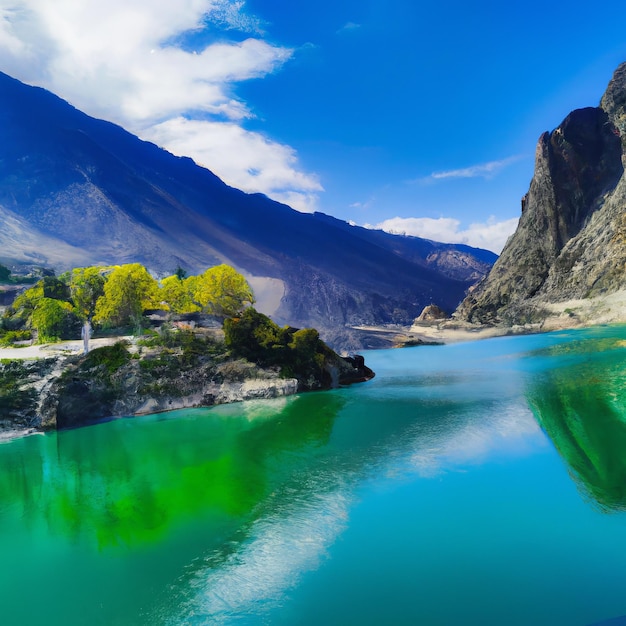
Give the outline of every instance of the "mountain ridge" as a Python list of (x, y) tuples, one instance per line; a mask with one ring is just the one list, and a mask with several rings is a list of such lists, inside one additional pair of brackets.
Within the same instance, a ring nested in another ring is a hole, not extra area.
[(171, 274), (179, 265), (194, 273), (221, 262), (229, 263), (254, 280), (262, 292), (267, 281), (282, 281), (283, 295), (272, 314), (280, 321), (337, 332), (350, 323), (408, 323), (433, 301), (452, 311), (473, 281), (485, 274), (497, 256), (488, 251), (371, 231), (322, 214), (303, 214), (259, 194), (247, 194), (231, 187), (188, 157), (177, 157), (149, 142), (142, 141), (115, 124), (90, 117), (44, 89), (28, 86), (0, 72), (0, 129), (6, 139), (0, 146), (0, 209), (3, 219), (14, 224), (13, 235), (0, 236), (0, 261), (9, 262), (30, 260), (17, 244), (21, 234), (38, 245), (32, 253), (43, 262), (48, 256), (59, 270), (75, 264), (141, 262), (158, 275)]

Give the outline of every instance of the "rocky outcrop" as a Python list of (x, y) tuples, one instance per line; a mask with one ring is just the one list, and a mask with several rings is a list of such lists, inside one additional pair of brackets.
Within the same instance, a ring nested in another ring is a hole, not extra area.
[(566, 117), (558, 128), (541, 136), (537, 145), (534, 176), (528, 192), (522, 200), (522, 212), (518, 227), (487, 277), (477, 284), (458, 308), (455, 316), (471, 322), (494, 324), (519, 324), (539, 322), (547, 315), (547, 306), (553, 303), (611, 293), (626, 287), (626, 182), (624, 175), (626, 140), (626, 63), (615, 72), (599, 107), (576, 110)]
[(319, 389), (365, 381), (375, 376), (360, 356), (328, 359), (324, 376), (317, 381), (282, 376), (278, 367), (261, 367), (244, 359), (234, 359), (214, 344), (204, 340), (198, 340), (178, 348), (151, 347), (132, 348), (122, 342), (93, 350), (86, 356), (58, 356), (36, 360), (12, 360), (0, 364), (0, 440), (9, 433), (22, 434), (31, 431), (70, 428), (97, 422), (107, 418), (159, 412), (185, 408), (204, 407), (253, 399), (263, 399), (292, 395), (303, 389)]
[(28, 360), (12, 360), (0, 361), (0, 435), (3, 431), (17, 429), (21, 430), (34, 428), (41, 424), (40, 413), (40, 404), (41, 392), (46, 382), (57, 375), (58, 358), (53, 357), (44, 359)]
[[(118, 344), (112, 348), (122, 353), (121, 363), (95, 363), (88, 358), (69, 359), (63, 375), (53, 380), (40, 412), (42, 428), (69, 428), (99, 421), (106, 418), (159, 412), (185, 408), (203, 407), (252, 399), (279, 397), (296, 393), (298, 386), (298, 380), (281, 378), (276, 371), (263, 369), (243, 361), (228, 361), (217, 365), (212, 359), (203, 360), (192, 368), (185, 366), (183, 355), (162, 354), (145, 359), (135, 359)], [(106, 348), (101, 348), (90, 354), (97, 355)]]
[(425, 307), (419, 316), (415, 319), (414, 324), (419, 324), (424, 323), (428, 324), (432, 322), (440, 321), (449, 318), (449, 316), (445, 311), (435, 304), (432, 304)]

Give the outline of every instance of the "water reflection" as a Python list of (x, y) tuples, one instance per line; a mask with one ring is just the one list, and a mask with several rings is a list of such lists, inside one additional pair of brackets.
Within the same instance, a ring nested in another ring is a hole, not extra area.
[[(491, 557), (477, 549), (472, 578), (488, 562), (523, 564), (527, 550), (507, 552), (510, 539), (528, 533), (527, 511), (546, 513), (544, 503), (559, 492), (567, 479), (530, 411), (529, 405), (584, 487), (608, 509), (625, 507), (626, 461), (622, 461), (624, 447), (622, 339), (601, 334), (589, 343), (565, 335), (527, 337), (430, 349), (386, 351), (374, 355), (378, 377), (363, 386), (266, 402), (256, 402), (114, 422), (53, 435), (23, 439), (0, 447), (0, 549), (5, 567), (0, 579), (6, 600), (3, 609), (7, 623), (44, 623), (51, 609), (64, 624), (114, 624), (296, 623), (302, 615), (280, 613), (329, 553), (332, 561), (349, 540), (362, 501), (379, 492), (410, 485), (411, 498), (382, 498), (402, 513), (385, 525), (384, 516), (370, 509), (349, 556), (348, 574), (329, 579), (337, 589), (312, 590), (313, 601), (333, 595), (348, 615), (355, 603), (341, 604), (344, 583), (359, 597), (368, 549), (392, 539), (406, 542), (408, 573), (395, 572), (393, 558), (371, 561), (372, 578), (406, 589), (406, 610), (414, 611), (416, 590), (434, 580), (427, 565), (420, 580), (413, 564), (432, 564), (436, 571), (467, 550), (461, 538), (470, 537), (470, 545), (485, 546), (495, 536)], [(39, 614), (27, 620), (20, 594), (26, 586), (46, 595)], [(545, 467), (555, 468), (557, 488), (537, 504), (537, 483), (548, 484)], [(551, 463), (525, 466), (507, 473), (508, 463), (537, 453)], [(460, 576), (444, 597), (468, 590), (467, 579)], [(483, 537), (468, 535), (468, 527), (488, 529)], [(489, 588), (495, 579), (486, 578), (480, 589)], [(360, 612), (360, 624), (375, 618)], [(461, 540), (446, 552), (445, 548), (456, 536)], [(511, 521), (519, 519), (521, 532)]]
[(596, 340), (578, 341), (553, 347), (539, 355), (554, 359), (557, 367), (543, 373), (531, 386), (528, 393), (528, 402), (540, 425), (548, 435), (567, 464), (582, 493), (591, 498), (605, 511), (626, 510), (626, 362), (624, 349), (626, 342), (619, 337), (604, 337)]
[(199, 517), (244, 518), (251, 516), (255, 508), (272, 490), (276, 465), (281, 456), (297, 454), (305, 457), (328, 440), (334, 419), (342, 404), (340, 396), (329, 394), (323, 396), (308, 395), (288, 400), (240, 405), (207, 414), (198, 411), (176, 417), (170, 415), (134, 420), (125, 420), (14, 442), (0, 454), (0, 501), (3, 507), (14, 508), (22, 523), (34, 532), (38, 529), (76, 541), (95, 542), (100, 550), (118, 546), (129, 546), (157, 541), (178, 525)]

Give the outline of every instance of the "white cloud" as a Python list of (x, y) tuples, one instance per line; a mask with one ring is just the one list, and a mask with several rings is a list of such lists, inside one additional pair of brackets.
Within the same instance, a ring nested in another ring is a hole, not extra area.
[(449, 218), (405, 218), (397, 217), (386, 220), (374, 226), (365, 225), (370, 228), (380, 229), (393, 234), (407, 235), (421, 237), (445, 243), (460, 243), (490, 250), (500, 253), (510, 235), (515, 231), (519, 218), (513, 218), (499, 222), (492, 216), (484, 223), (474, 223), (462, 230), (460, 220)]
[(463, 168), (432, 173), (426, 180), (437, 180), (451, 178), (475, 178), (477, 177), (490, 178), (494, 176), (500, 171), (509, 165), (521, 159), (522, 155), (515, 155), (501, 160), (492, 161)]
[(354, 31), (357, 30), (361, 28), (361, 24), (349, 21), (336, 31), (338, 35), (344, 32)]
[(244, 0), (220, 0), (213, 3), (216, 5), (212, 16), (213, 21), (219, 24), (223, 24), (226, 28), (239, 30), (244, 32), (253, 33), (260, 35), (264, 35), (264, 22), (257, 17), (246, 12)]
[(316, 193), (323, 189), (316, 176), (297, 171), (295, 167), (297, 160), (295, 153), (290, 147), (276, 143), (257, 133), (250, 132), (233, 123), (190, 120), (179, 117), (146, 129), (146, 138), (160, 145), (165, 145), (175, 153), (191, 156), (199, 164), (210, 168), (230, 184), (245, 191), (254, 192), (259, 191), (298, 210), (309, 212), (315, 209)]
[[(258, 191), (282, 201), (292, 199), (299, 209), (313, 210), (321, 187), (316, 177), (302, 171), (293, 149), (244, 129), (240, 124), (253, 115), (246, 104), (232, 94), (236, 82), (264, 76), (279, 69), (294, 54), (291, 49), (274, 45), (261, 39), (262, 21), (246, 12), (243, 0), (181, 0), (177, 2), (155, 3), (150, 0), (110, 0), (105, 3), (94, 0), (18, 0), (0, 0), (0, 67), (20, 80), (46, 87), (89, 114), (116, 122), (142, 137), (154, 141), (176, 154), (190, 156), (213, 171), (229, 184), (251, 191)], [(204, 28), (221, 31), (221, 41), (190, 50), (191, 41), (201, 41)], [(243, 41), (229, 41), (223, 36), (230, 28), (253, 35)]]

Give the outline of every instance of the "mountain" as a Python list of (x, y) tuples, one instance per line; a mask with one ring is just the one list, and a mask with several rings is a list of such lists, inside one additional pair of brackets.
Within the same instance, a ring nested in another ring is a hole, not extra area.
[[(537, 146), (534, 175), (528, 192), (522, 200), (522, 212), (518, 227), (487, 277), (476, 286), (458, 308), (455, 316), (472, 322), (518, 324), (543, 321), (550, 315), (559, 314), (574, 318), (585, 310), (590, 317), (587, 321), (603, 321), (599, 308), (608, 308), (602, 302), (609, 295), (626, 289), (626, 178), (623, 173), (626, 162), (626, 62), (617, 68), (598, 107), (575, 110), (554, 130), (541, 135)], [(618, 319), (614, 313), (611, 321)]]
[(247, 194), (226, 185), (210, 171), (140, 139), (113, 124), (87, 116), (53, 94), (0, 73), (0, 221), (0, 262), (53, 265), (57, 271), (83, 264), (141, 262), (157, 275), (171, 274), (179, 264), (193, 274), (217, 263), (229, 263), (247, 275), (259, 298), (259, 307), (282, 323), (318, 327), (327, 337), (349, 324), (409, 322), (431, 301), (450, 311), (456, 307), (470, 285), (486, 273), (497, 256), (487, 251), (355, 227), (323, 214), (303, 214), (259, 194)]

